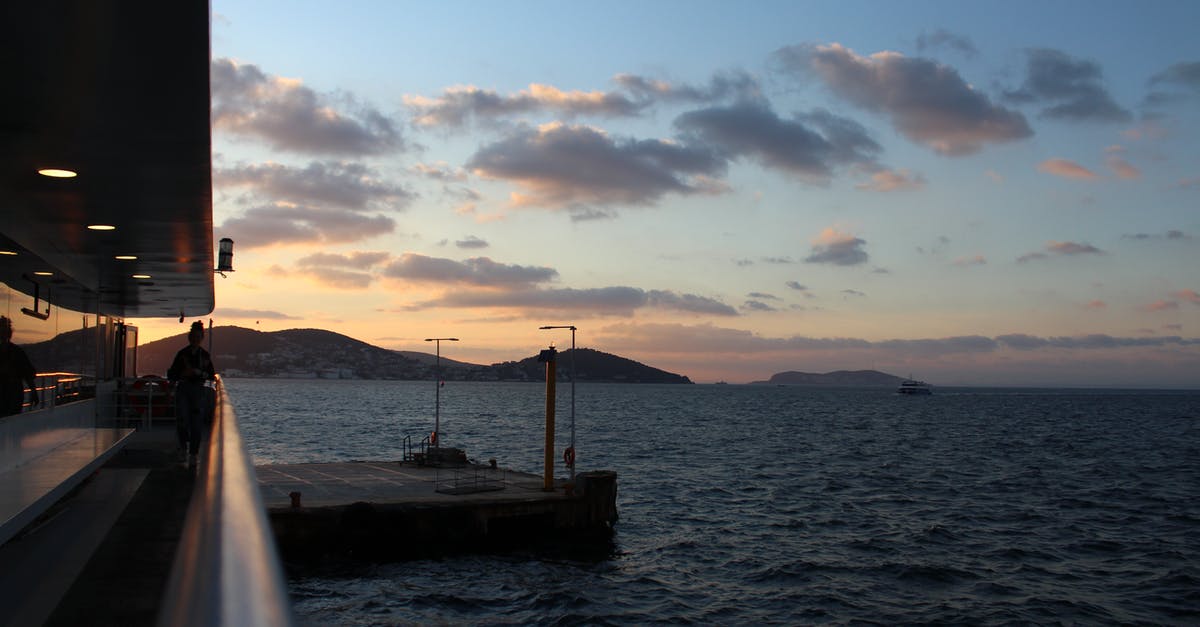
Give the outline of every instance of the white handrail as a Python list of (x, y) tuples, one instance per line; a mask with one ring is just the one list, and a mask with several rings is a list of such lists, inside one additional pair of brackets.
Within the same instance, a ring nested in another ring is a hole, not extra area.
[(252, 461), (242, 441), (235, 414), (225, 390), (218, 377), (216, 406), (211, 439), (199, 471), (159, 621), (159, 625), (229, 625), (234, 626), (291, 625), (293, 620), (278, 555), (259, 490)]

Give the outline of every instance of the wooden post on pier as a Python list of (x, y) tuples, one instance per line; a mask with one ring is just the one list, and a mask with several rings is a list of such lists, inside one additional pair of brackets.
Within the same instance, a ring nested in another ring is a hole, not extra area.
[(552, 347), (540, 352), (538, 361), (546, 363), (546, 420), (544, 454), (544, 468), (543, 491), (554, 491), (554, 454), (555, 432), (555, 385), (556, 363), (556, 350)]

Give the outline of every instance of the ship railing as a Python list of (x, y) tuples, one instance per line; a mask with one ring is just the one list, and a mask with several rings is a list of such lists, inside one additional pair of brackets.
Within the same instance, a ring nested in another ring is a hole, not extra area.
[(403, 461), (410, 462), (424, 463), (427, 458), (428, 450), (431, 445), (431, 438), (427, 435), (414, 445), (411, 435), (405, 435), (402, 441), (403, 455)]
[(91, 378), (81, 374), (68, 372), (45, 372), (35, 374), (34, 386), (38, 399), (37, 403), (29, 402), (29, 387), (23, 390), (22, 412), (53, 408), (65, 404), (93, 397), (95, 385)]
[(259, 489), (252, 460), (241, 436), (236, 416), (226, 390), (218, 377), (212, 435), (200, 466), (159, 620), (160, 625), (289, 625), (293, 622), (281, 565)]
[(109, 418), (145, 429), (152, 427), (155, 421), (173, 422), (176, 414), (173, 385), (166, 379), (154, 376), (116, 378), (115, 385), (111, 393), (111, 401), (108, 405)]
[(504, 490), (508, 470), (471, 464), (466, 466), (454, 467), (447, 470), (439, 467), (435, 475), (435, 491), (440, 493), (457, 495)]

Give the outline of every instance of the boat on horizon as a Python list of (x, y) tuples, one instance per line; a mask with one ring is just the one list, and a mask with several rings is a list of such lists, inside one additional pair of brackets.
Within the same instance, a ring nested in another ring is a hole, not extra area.
[(903, 395), (932, 395), (932, 386), (926, 382), (910, 378), (901, 382), (896, 393)]

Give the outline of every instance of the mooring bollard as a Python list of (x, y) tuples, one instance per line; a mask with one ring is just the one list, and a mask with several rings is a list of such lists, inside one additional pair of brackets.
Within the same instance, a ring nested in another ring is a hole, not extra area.
[(288, 494), (291, 500), (291, 508), (301, 508), (301, 492), (297, 491), (293, 491)]

